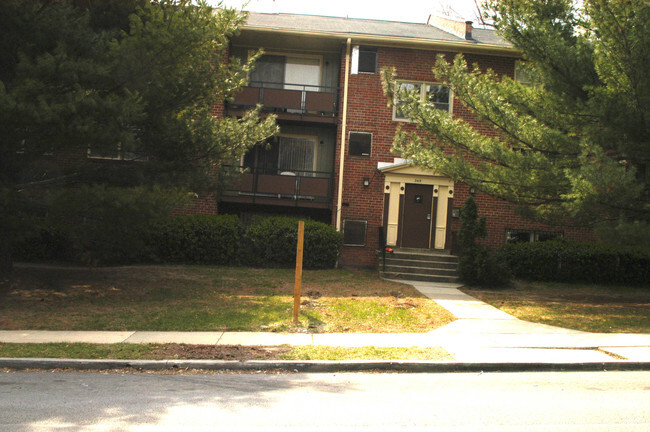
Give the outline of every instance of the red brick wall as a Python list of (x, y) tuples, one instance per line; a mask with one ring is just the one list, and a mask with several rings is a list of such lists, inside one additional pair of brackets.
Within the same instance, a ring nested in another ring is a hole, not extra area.
[[(517, 229), (541, 231), (556, 232), (562, 233), (565, 238), (576, 241), (596, 241), (596, 236), (592, 229), (578, 227), (546, 225), (523, 217), (517, 214), (515, 205), (479, 192), (473, 196), (478, 206), (479, 217), (486, 217), (487, 237), (479, 242), (493, 249), (500, 247), (505, 243), (507, 229)], [(454, 207), (462, 207), (469, 195), (469, 187), (465, 184), (460, 183), (455, 186)], [(452, 232), (457, 233), (460, 227), (459, 219), (454, 219), (452, 223)]]
[[(376, 266), (375, 252), (378, 248), (378, 229), (382, 224), (384, 204), (384, 176), (376, 170), (377, 162), (392, 162), (395, 156), (390, 152), (396, 127), (400, 124), (404, 130), (415, 130), (415, 125), (392, 120), (392, 108), (388, 107), (381, 85), (380, 74), (350, 74), (349, 87), (346, 137), (352, 131), (373, 133), (371, 157), (350, 156), (346, 154), (341, 219), (368, 220), (366, 247), (343, 246), (341, 265)], [(581, 240), (593, 239), (593, 234), (586, 230), (548, 227), (522, 218), (516, 215), (511, 204), (481, 194), (477, 196), (480, 215), (487, 215), (488, 237), (484, 242), (492, 247), (498, 247), (505, 242), (505, 230), (509, 228), (524, 229), (538, 229), (548, 231), (561, 231), (569, 238)], [(385, 67), (395, 67), (397, 79), (419, 81), (436, 82), (431, 69), (439, 52), (378, 47), (378, 69)], [(498, 73), (513, 76), (515, 59), (480, 55), (466, 55), (469, 64), (478, 63), (481, 69), (491, 68)], [(494, 130), (478, 121), (459, 101), (453, 100), (453, 113), (468, 120), (472, 125), (485, 134), (495, 134)], [(454, 206), (462, 206), (468, 195), (468, 187), (462, 183), (455, 186)], [(336, 209), (340, 154), (340, 132), (339, 128), (335, 164), (335, 182), (333, 208)], [(343, 66), (340, 73), (340, 87), (344, 85), (345, 71)], [(370, 187), (363, 187), (363, 177), (371, 178)], [(342, 47), (341, 64), (345, 66), (345, 47)], [(452, 231), (458, 231), (458, 220), (452, 222)], [(454, 54), (444, 52), (450, 60)], [(333, 224), (336, 220), (336, 212), (333, 211)], [(340, 117), (343, 110), (341, 94)]]
[(193, 198), (187, 207), (178, 208), (171, 212), (175, 215), (182, 215), (203, 214), (212, 215), (217, 214), (218, 210), (217, 202), (213, 196), (207, 195), (199, 195)]

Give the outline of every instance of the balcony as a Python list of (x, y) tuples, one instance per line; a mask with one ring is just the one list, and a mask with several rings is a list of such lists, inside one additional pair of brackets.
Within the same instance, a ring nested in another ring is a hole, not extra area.
[[(239, 203), (318, 208), (326, 209), (330, 208), (332, 189), (332, 175), (328, 172), (306, 171), (285, 171), (281, 172), (265, 169), (248, 169), (231, 184), (226, 186), (222, 195), (222, 201)], [(243, 167), (238, 167), (243, 171)]]
[(245, 111), (259, 104), (263, 105), (263, 111), (275, 113), (280, 120), (297, 120), (324, 123), (335, 123), (338, 106), (338, 88), (312, 85), (265, 82), (257, 82), (253, 81), (236, 95), (233, 101), (227, 104), (227, 114), (234, 116), (241, 116)]

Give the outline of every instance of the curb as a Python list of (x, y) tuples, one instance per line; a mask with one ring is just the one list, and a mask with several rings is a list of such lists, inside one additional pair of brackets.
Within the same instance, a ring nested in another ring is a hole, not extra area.
[(572, 371), (650, 371), (650, 362), (612, 361), (608, 362), (566, 363), (545, 363), (541, 362), (511, 363), (469, 363), (422, 361), (271, 361), (256, 360), (250, 361), (222, 360), (108, 360), (74, 359), (24, 358), (0, 358), (0, 367), (19, 370), (30, 369), (46, 369), (102, 370), (132, 368), (143, 370), (165, 370), (174, 369), (258, 371), (281, 370), (289, 372), (308, 372), (315, 373), (372, 371), (426, 373), (463, 372), (547, 372)]

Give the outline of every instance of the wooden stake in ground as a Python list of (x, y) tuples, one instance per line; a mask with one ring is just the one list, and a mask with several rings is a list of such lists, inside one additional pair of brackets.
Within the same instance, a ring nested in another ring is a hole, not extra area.
[(295, 278), (294, 297), (293, 320), (294, 323), (298, 323), (298, 317), (300, 305), (301, 288), (302, 278), (303, 245), (304, 243), (304, 221), (300, 220), (298, 227), (297, 249), (296, 258), (296, 267)]

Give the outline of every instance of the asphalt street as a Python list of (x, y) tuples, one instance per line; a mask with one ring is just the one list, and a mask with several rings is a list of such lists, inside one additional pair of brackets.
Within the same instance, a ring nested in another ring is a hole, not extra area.
[(149, 431), (336, 430), (539, 431), (650, 431), (650, 372), (463, 373), (431, 374), (240, 374), (178, 375), (62, 372), (0, 372), (0, 431)]

